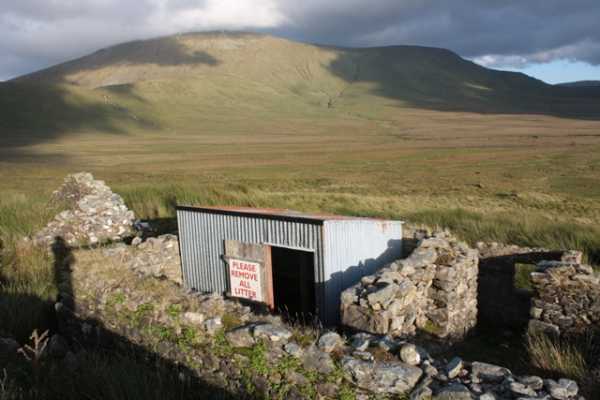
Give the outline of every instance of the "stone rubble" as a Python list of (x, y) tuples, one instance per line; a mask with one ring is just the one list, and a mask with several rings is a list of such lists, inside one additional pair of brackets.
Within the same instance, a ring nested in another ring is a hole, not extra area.
[(111, 241), (119, 241), (126, 237), (133, 235), (134, 213), (128, 209), (121, 197), (113, 192), (103, 181), (95, 180), (91, 174), (82, 172), (67, 176), (62, 186), (53, 193), (53, 202), (57, 204), (66, 205), (67, 209), (61, 212), (44, 228), (34, 236), (33, 240), (36, 245), (50, 246), (57, 237), (62, 238), (67, 245), (74, 247), (91, 245)]
[[(193, 366), (198, 376), (234, 391), (242, 389), (240, 375), (250, 373), (256, 389), (269, 399), (271, 390), (282, 385), (313, 386), (311, 397), (292, 391), (291, 398), (335, 398), (343, 382), (350, 382), (358, 400), (374, 396), (408, 396), (412, 400), (496, 400), (513, 399), (580, 400), (578, 383), (567, 379), (550, 380), (535, 376), (515, 376), (507, 368), (477, 361), (433, 359), (424, 349), (406, 340), (420, 331), (438, 338), (457, 340), (464, 337), (475, 324), (477, 316), (478, 253), (446, 232), (429, 233), (415, 232), (416, 245), (409, 257), (395, 262), (342, 293), (342, 322), (358, 332), (347, 340), (334, 330), (317, 334), (309, 342), (298, 340), (295, 330), (276, 317), (254, 315), (249, 307), (221, 296), (186, 292), (182, 288), (177, 236), (135, 237), (130, 246), (123, 243), (92, 251), (112, 262), (100, 262), (102, 270), (110, 270), (113, 275), (101, 277), (73, 266), (74, 289), (82, 301), (71, 312), (71, 335), (84, 343), (102, 330), (91, 321), (99, 320), (136, 344), (151, 345), (160, 356)], [(55, 195), (56, 199), (72, 205), (72, 210), (61, 214), (35, 237), (36, 242), (50, 244), (56, 235), (63, 237), (69, 246), (78, 246), (122, 239), (132, 233), (133, 215), (124, 205), (121, 198), (88, 174), (74, 174)], [(598, 323), (600, 316), (598, 278), (589, 267), (581, 264), (580, 254), (567, 253), (561, 262), (542, 262), (532, 277), (537, 294), (534, 305), (532, 325), (561, 333), (573, 328)], [(225, 344), (232, 348), (253, 349), (258, 345), (267, 346), (263, 361), (274, 369), (266, 375), (241, 369), (248, 357), (245, 352), (221, 354)], [(76, 358), (76, 352), (61, 335), (52, 335), (48, 352), (55, 358)], [(175, 336), (174, 342), (146, 343), (149, 326)], [(176, 347), (191, 330), (203, 347)], [(16, 353), (16, 341), (0, 338), (0, 353)], [(276, 368), (284, 357), (293, 358), (299, 366), (287, 372)], [(64, 312), (65, 305), (57, 303), (55, 310)], [(118, 312), (130, 313), (128, 318), (118, 317)]]
[(398, 337), (414, 336), (419, 330), (440, 338), (457, 339), (463, 338), (475, 325), (477, 317), (477, 292), (478, 252), (444, 232), (439, 232), (431, 236), (422, 238), (408, 258), (399, 260), (380, 270), (374, 275), (363, 277), (361, 282), (349, 288), (342, 293), (341, 302), (342, 323), (346, 326), (361, 331), (377, 334), (388, 334)]
[(162, 279), (168, 279), (182, 286), (182, 275), (180, 258), (179, 253), (179, 244), (177, 236), (170, 234), (166, 234), (155, 237), (150, 237), (143, 241), (140, 240), (130, 246), (120, 245), (107, 248), (103, 250), (105, 256), (109, 257), (113, 257), (127, 264), (130, 269), (141, 275)]
[[(114, 290), (126, 294), (127, 299), (136, 298), (134, 303), (125, 302), (118, 305), (119, 309), (138, 312), (144, 304), (156, 304), (147, 316), (149, 326), (164, 324), (175, 332), (184, 331), (186, 326), (202, 335), (204, 341), (221, 340), (233, 348), (249, 351), (261, 343), (266, 347), (265, 362), (272, 366), (268, 376), (254, 376), (255, 386), (268, 399), (273, 382), (295, 386), (309, 386), (318, 391), (319, 398), (335, 398), (338, 394), (332, 385), (351, 384), (357, 399), (375, 396), (405, 396), (411, 400), (478, 399), (509, 400), (513, 399), (580, 400), (576, 382), (564, 379), (553, 381), (534, 376), (515, 376), (506, 368), (482, 362), (468, 362), (456, 357), (450, 360), (431, 358), (425, 350), (405, 339), (387, 335), (359, 332), (346, 339), (335, 331), (321, 332), (308, 343), (298, 341), (293, 328), (285, 324), (278, 317), (254, 315), (247, 306), (220, 296), (189, 293), (170, 281), (140, 274), (130, 268), (120, 274), (137, 277), (134, 282), (140, 281), (140, 289), (130, 283), (123, 288), (115, 287), (115, 280), (92, 277), (87, 269), (80, 271), (74, 267), (75, 290), (85, 298), (101, 301), (94, 306), (85, 303), (80, 305), (81, 320), (88, 312), (112, 325), (117, 320), (110, 320), (110, 314), (100, 314), (105, 310), (109, 310)], [(224, 357), (213, 347), (204, 347), (198, 350), (179, 349), (161, 341), (158, 351), (164, 356), (185, 362), (190, 359), (197, 360), (200, 376), (208, 380), (217, 376), (221, 385), (229, 386), (234, 391), (239, 378), (245, 357), (237, 353)], [(286, 356), (294, 358), (301, 369), (285, 372), (279, 370), (275, 365)], [(179, 317), (170, 317), (158, 311), (168, 309), (168, 304), (181, 304)], [(145, 339), (130, 328), (122, 328), (135, 343), (144, 343)], [(150, 282), (160, 290), (171, 289), (159, 295), (160, 301), (148, 298), (147, 291), (154, 293), (157, 289), (149, 287)], [(80, 335), (94, 334), (98, 329), (82, 326), (78, 331)], [(119, 271), (119, 265), (109, 263), (102, 267)], [(119, 251), (110, 254), (127, 264), (129, 259), (117, 256)], [(296, 398), (314, 398), (296, 393)], [(106, 250), (98, 249), (95, 253), (104, 254)], [(343, 382), (336, 374), (342, 372)], [(123, 317), (119, 321), (131, 321)]]

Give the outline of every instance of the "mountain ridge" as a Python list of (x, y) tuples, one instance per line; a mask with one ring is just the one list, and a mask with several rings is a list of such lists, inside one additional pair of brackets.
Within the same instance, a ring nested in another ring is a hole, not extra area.
[(104, 48), (90, 54), (0, 84), (0, 106), (7, 115), (0, 123), (0, 132), (25, 132), (26, 136), (44, 129), (51, 136), (86, 130), (117, 132), (144, 131), (190, 130), (207, 119), (229, 121), (233, 118), (250, 121), (257, 119), (327, 118), (331, 115), (362, 118), (381, 118), (382, 113), (402, 114), (412, 109), (490, 114), (540, 114), (571, 118), (600, 119), (600, 89), (550, 85), (521, 73), (487, 69), (447, 49), (410, 45), (358, 48), (349, 48), (302, 43), (264, 34), (237, 32), (205, 32), (181, 34), (128, 42)]

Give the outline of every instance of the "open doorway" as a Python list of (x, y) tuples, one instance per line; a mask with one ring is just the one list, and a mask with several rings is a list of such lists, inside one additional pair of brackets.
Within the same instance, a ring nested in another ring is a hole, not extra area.
[(310, 320), (315, 314), (315, 290), (314, 267), (314, 253), (312, 252), (272, 246), (271, 251), (273, 286), (275, 309), (295, 319), (301, 320)]

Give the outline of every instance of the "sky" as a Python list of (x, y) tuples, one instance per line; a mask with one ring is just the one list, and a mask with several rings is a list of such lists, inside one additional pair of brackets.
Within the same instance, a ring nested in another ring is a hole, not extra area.
[(98, 49), (122, 42), (183, 32), (213, 30), (238, 30), (262, 32), (308, 42), (346, 46), (374, 46), (408, 44), (447, 48), (486, 67), (520, 71), (550, 83), (583, 80), (600, 80), (600, 5), (597, 0), (13, 0), (0, 0), (0, 80), (4, 80), (93, 52)]

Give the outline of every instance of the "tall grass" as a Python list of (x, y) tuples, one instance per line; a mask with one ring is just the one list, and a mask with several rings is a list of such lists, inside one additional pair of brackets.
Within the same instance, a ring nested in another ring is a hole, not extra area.
[(568, 377), (579, 382), (583, 393), (588, 398), (600, 398), (600, 382), (598, 378), (600, 374), (600, 362), (598, 358), (600, 354), (600, 337), (597, 332), (591, 331), (576, 337), (572, 336), (567, 338), (555, 338), (542, 334), (527, 334), (527, 348), (531, 364), (535, 368), (543, 375), (556, 378)]
[(446, 227), (473, 244), (479, 241), (495, 241), (503, 243), (534, 247), (544, 247), (552, 250), (575, 249), (583, 251), (591, 263), (600, 264), (600, 229), (594, 226), (565, 222), (556, 222), (555, 220), (537, 215), (529, 215), (518, 212), (513, 213), (483, 214), (468, 211), (461, 209), (454, 209), (450, 210), (430, 210), (418, 211), (407, 215), (407, 219), (429, 225)]
[(57, 292), (53, 266), (51, 258), (45, 250), (26, 245), (10, 243), (10, 248), (2, 250), (2, 267), (0, 271), (0, 334), (13, 336), (22, 343), (29, 336), (34, 329), (47, 329), (52, 325), (53, 305), (56, 298)]
[(21, 239), (32, 234), (49, 221), (58, 210), (52, 206), (42, 197), (26, 197), (22, 195), (8, 193), (0, 198), (0, 334), (13, 336), (22, 342), (29, 336), (34, 329), (43, 329), (51, 325), (51, 308), (57, 294), (51, 257), (44, 249), (36, 248)]
[(323, 194), (308, 191), (296, 192), (275, 192), (238, 185), (231, 187), (224, 186), (203, 188), (188, 186), (169, 185), (161, 187), (140, 187), (133, 190), (125, 189), (122, 193), (129, 206), (142, 218), (174, 218), (176, 204), (231, 205), (290, 208), (306, 211), (320, 211), (353, 215), (370, 216), (401, 219), (409, 222), (448, 228), (465, 240), (473, 244), (479, 241), (495, 241), (503, 243), (560, 250), (565, 249), (575, 249), (583, 251), (591, 263), (600, 264), (600, 228), (590, 225), (557, 221), (542, 212), (534, 214), (517, 211), (510, 213), (496, 213), (484, 214), (459, 208), (431, 209), (421, 209), (412, 207), (392, 196), (386, 198), (373, 196), (342, 193)]
[(588, 369), (584, 353), (587, 343), (582, 345), (578, 345), (572, 342), (566, 343), (560, 340), (554, 339), (546, 335), (535, 334), (527, 336), (527, 345), (530, 358), (533, 365), (550, 376), (566, 376), (580, 381), (586, 376)]

